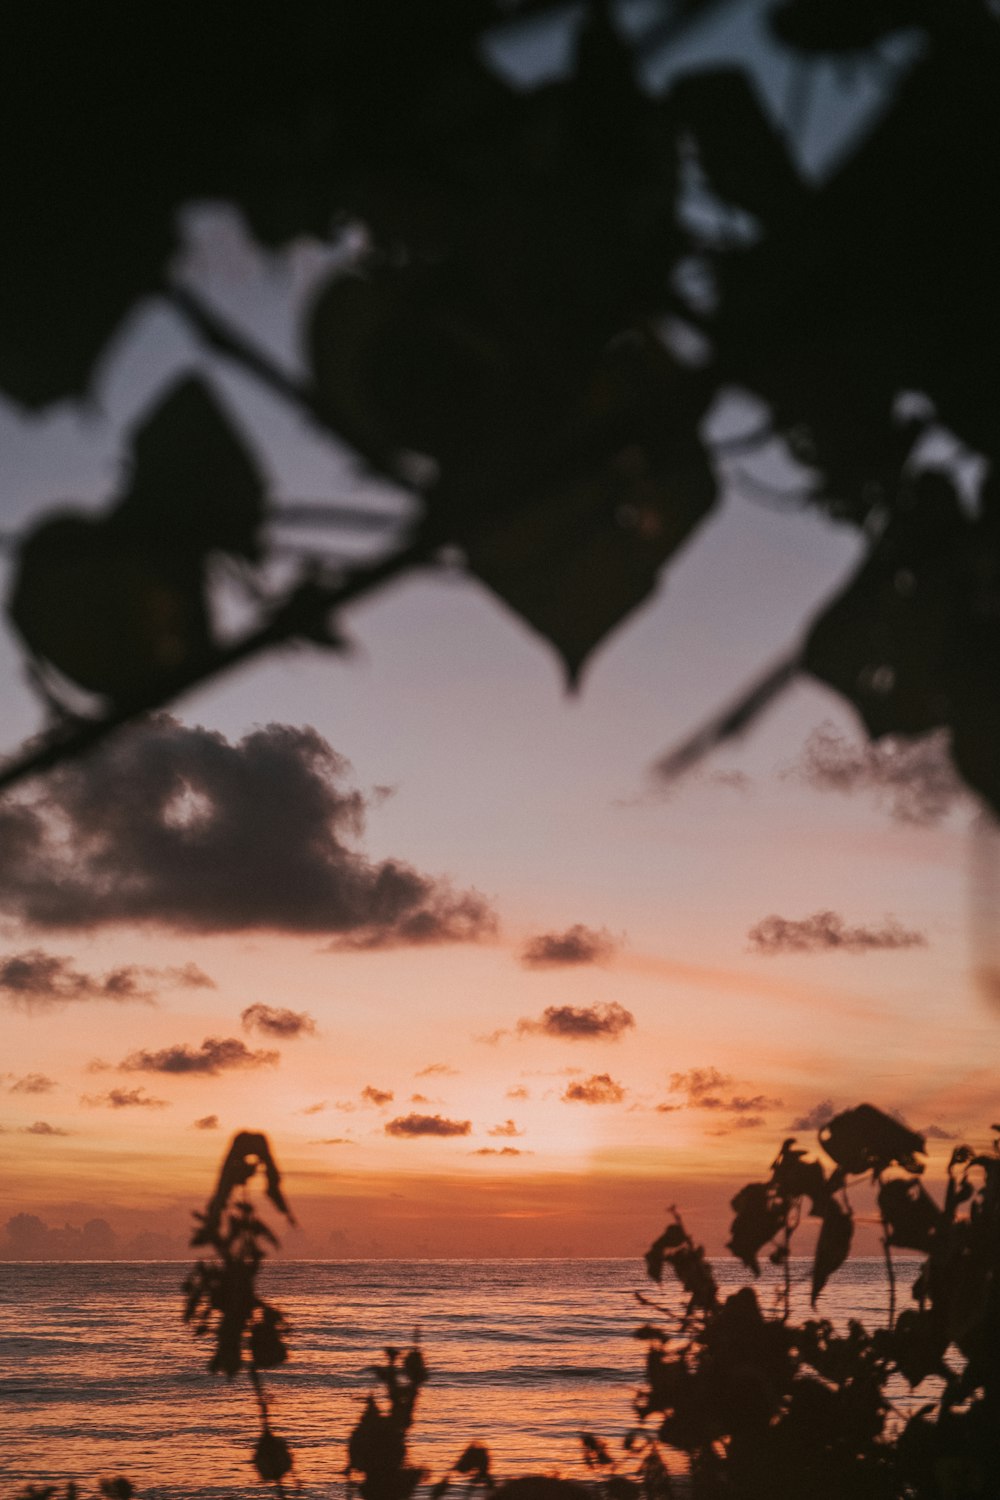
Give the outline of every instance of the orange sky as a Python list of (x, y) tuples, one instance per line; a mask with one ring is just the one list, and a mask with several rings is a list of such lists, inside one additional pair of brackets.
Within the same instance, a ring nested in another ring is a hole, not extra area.
[[(696, 537), (659, 594), (599, 651), (577, 699), (564, 696), (551, 654), (479, 587), (455, 579), (399, 585), (350, 616), (357, 652), (346, 663), (303, 650), (243, 671), (180, 705), (175, 751), (183, 763), (198, 724), (226, 738), (236, 768), (254, 725), (309, 725), (351, 764), (330, 775), (339, 795), (363, 799), (336, 833), (355, 871), (404, 862), (442, 902), (476, 892), (487, 915), (471, 941), (408, 942), (400, 928), (360, 951), (333, 946), (337, 933), (239, 909), (220, 923), (152, 905), (139, 919), (114, 894), (85, 921), (42, 919), (45, 883), (28, 899), (23, 862), (0, 863), (0, 1151), (3, 1187), (0, 1223), (27, 1212), (56, 1230), (106, 1218), (121, 1249), (182, 1251), (187, 1213), (204, 1199), (230, 1132), (244, 1126), (268, 1131), (302, 1224), (286, 1248), (300, 1254), (637, 1254), (659, 1230), (665, 1204), (677, 1201), (714, 1250), (724, 1241), (728, 1196), (745, 1179), (762, 1174), (795, 1120), (867, 1099), (934, 1133), (931, 1161), (940, 1167), (956, 1135), (981, 1140), (1000, 1108), (993, 1066), (1000, 1018), (972, 978), (985, 962), (997, 887), (981, 876), (1000, 866), (996, 836), (976, 832), (977, 809), (950, 790), (912, 821), (926, 777), (865, 762), (853, 717), (826, 691), (799, 685), (747, 737), (670, 790), (648, 775), (654, 760), (795, 640), (808, 614), (854, 563), (858, 539), (815, 515), (777, 515), (748, 503), (731, 484), (719, 516)], [(166, 314), (152, 309), (105, 369), (96, 418), (62, 409), (30, 424), (0, 405), (5, 527), (68, 495), (96, 504), (113, 484), (120, 432), (153, 388), (190, 360), (190, 347)], [(358, 476), (347, 458), (209, 362), (220, 391), (237, 396), (279, 496), (353, 492)], [(219, 300), (295, 300), (310, 272), (302, 251), (278, 269), (242, 259), (210, 215), (203, 233)], [(39, 722), (8, 641), (0, 657), (8, 747)], [(557, 943), (577, 926), (600, 936), (590, 961), (525, 964), (526, 945), (545, 936)], [(859, 764), (849, 793), (837, 789), (836, 766), (811, 763), (803, 748), (825, 723), (836, 754)], [(252, 1005), (307, 1017), (296, 1038), (269, 1037), (240, 1019)], [(37, 951), (49, 963), (50, 991), (17, 989), (4, 965)], [(137, 966), (142, 997), (107, 998), (101, 985), (122, 966)], [(749, 934), (770, 916), (794, 925), (775, 951), (761, 951)], [(250, 849), (272, 803), (263, 795), (242, 814)], [(301, 870), (301, 847), (283, 851), (271, 830), (272, 871)], [(34, 1229), (33, 1252), (81, 1243)], [(117, 847), (110, 880), (126, 883), (136, 868)], [(162, 1064), (180, 1048), (196, 1062), (181, 1073)], [(212, 986), (178, 982), (186, 964), (195, 964)], [(112, 780), (103, 791), (110, 809), (126, 791)], [(230, 875), (238, 897), (244, 862), (234, 854)]]

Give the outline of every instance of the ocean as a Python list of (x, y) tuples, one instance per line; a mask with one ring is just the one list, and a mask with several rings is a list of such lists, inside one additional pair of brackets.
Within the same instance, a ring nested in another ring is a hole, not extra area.
[[(651, 1314), (636, 1303), (635, 1292), (658, 1293), (635, 1259), (543, 1260), (274, 1262), (262, 1272), (261, 1291), (285, 1311), (291, 1326), (289, 1364), (266, 1376), (275, 1400), (272, 1422), (294, 1448), (300, 1500), (327, 1500), (341, 1491), (348, 1434), (373, 1383), (369, 1370), (386, 1344), (406, 1347), (417, 1330), (432, 1377), (420, 1394), (410, 1456), (439, 1478), (472, 1440), (488, 1445), (500, 1478), (535, 1471), (583, 1477), (579, 1432), (592, 1429), (620, 1455), (645, 1350), (632, 1331)], [(102, 1476), (128, 1475), (144, 1500), (236, 1500), (268, 1493), (248, 1463), (258, 1424), (246, 1377), (230, 1382), (206, 1371), (207, 1350), (180, 1320), (183, 1263), (0, 1263), (0, 1496), (7, 1500), (29, 1481), (79, 1480), (89, 1491)], [(826, 1288), (818, 1311), (838, 1324), (857, 1316), (870, 1327), (885, 1320), (888, 1293), (882, 1260), (858, 1258), (847, 1263)], [(794, 1261), (795, 1317), (806, 1313), (809, 1261)], [(714, 1263), (723, 1290), (734, 1289), (752, 1279), (728, 1258)], [(900, 1306), (905, 1305), (917, 1263), (899, 1263)], [(776, 1275), (770, 1268), (757, 1287), (765, 1306), (777, 1293)], [(663, 1298), (680, 1307), (679, 1293), (667, 1280)]]

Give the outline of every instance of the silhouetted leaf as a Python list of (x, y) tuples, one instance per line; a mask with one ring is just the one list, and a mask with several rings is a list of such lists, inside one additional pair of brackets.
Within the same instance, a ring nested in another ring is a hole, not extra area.
[(895, 1178), (881, 1184), (878, 1195), (879, 1208), (888, 1226), (889, 1243), (900, 1248), (907, 1248), (927, 1252), (933, 1248), (935, 1236), (941, 1226), (943, 1218), (941, 1211), (919, 1181)]
[(771, 23), (781, 40), (809, 52), (835, 52), (860, 50), (869, 47), (889, 33), (907, 27), (923, 25), (929, 18), (931, 7), (923, 0), (852, 0), (785, 0), (771, 12)]
[(942, 1327), (942, 1320), (931, 1312), (907, 1308), (901, 1312), (889, 1337), (892, 1357), (900, 1371), (913, 1388), (930, 1375), (944, 1375), (943, 1357), (947, 1344), (947, 1337)]
[(820, 1129), (819, 1138), (824, 1151), (848, 1174), (879, 1173), (890, 1165), (898, 1165), (911, 1172), (921, 1173), (925, 1165), (916, 1159), (916, 1153), (924, 1154), (927, 1150), (924, 1137), (912, 1131), (891, 1116), (868, 1104), (863, 1104), (839, 1114)]
[(814, 1306), (828, 1279), (843, 1263), (848, 1254), (853, 1235), (853, 1215), (832, 1197), (826, 1205), (814, 1256), (811, 1289), (811, 1301)]
[(265, 1427), (255, 1448), (253, 1462), (261, 1478), (266, 1481), (281, 1481), (292, 1469), (292, 1458), (290, 1449), (286, 1441)]
[(785, 1224), (786, 1209), (780, 1200), (776, 1199), (768, 1183), (751, 1183), (742, 1188), (730, 1202), (736, 1216), (732, 1223), (727, 1248), (736, 1256), (756, 1275), (760, 1274), (758, 1251), (779, 1232)]

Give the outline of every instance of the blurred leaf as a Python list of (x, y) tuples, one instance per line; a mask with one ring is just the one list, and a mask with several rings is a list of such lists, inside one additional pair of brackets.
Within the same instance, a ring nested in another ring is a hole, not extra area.
[(768, 1183), (752, 1183), (743, 1187), (730, 1202), (736, 1216), (732, 1223), (727, 1248), (745, 1264), (757, 1277), (761, 1273), (757, 1252), (780, 1232), (786, 1221), (786, 1208), (774, 1195)]
[(928, 1252), (933, 1248), (936, 1234), (942, 1225), (943, 1214), (918, 1180), (895, 1178), (881, 1184), (878, 1195), (879, 1208), (888, 1226), (889, 1243), (894, 1246)]
[(853, 1235), (853, 1215), (834, 1198), (830, 1198), (825, 1208), (814, 1257), (811, 1288), (811, 1301), (814, 1306), (828, 1279), (843, 1263), (848, 1255)]
[(292, 1457), (288, 1444), (284, 1439), (265, 1428), (261, 1435), (255, 1448), (253, 1462), (261, 1478), (266, 1481), (279, 1482), (292, 1470)]
[(848, 1174), (859, 1175), (868, 1172), (878, 1174), (892, 1164), (914, 1173), (922, 1173), (924, 1164), (916, 1159), (915, 1153), (926, 1154), (926, 1145), (924, 1137), (910, 1130), (894, 1118), (867, 1103), (840, 1113), (820, 1129), (819, 1138), (824, 1151)]
[(923, 0), (784, 0), (771, 13), (771, 23), (777, 36), (784, 42), (809, 52), (835, 52), (860, 50), (869, 47), (887, 35), (904, 27), (921, 26), (928, 20), (932, 8)]

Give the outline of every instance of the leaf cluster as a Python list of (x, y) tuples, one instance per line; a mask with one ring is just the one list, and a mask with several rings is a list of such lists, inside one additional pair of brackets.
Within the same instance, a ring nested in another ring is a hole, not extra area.
[[(9, 610), (60, 724), (2, 775), (7, 782), (81, 750), (122, 722), (230, 665), (291, 639), (341, 645), (337, 615), (349, 602), (409, 568), (457, 559), (557, 650), (572, 681), (591, 652), (643, 599), (718, 503), (718, 462), (703, 421), (721, 391), (742, 388), (763, 402), (769, 418), (742, 448), (778, 438), (806, 468), (800, 499), (863, 531), (868, 555), (842, 594), (822, 609), (766, 693), (755, 689), (699, 743), (738, 731), (800, 669), (848, 697), (873, 736), (949, 729), (959, 772), (993, 807), (1000, 807), (998, 382), (1000, 206), (991, 166), (1000, 152), (1000, 25), (988, 1), (770, 0), (763, 14), (807, 88), (817, 60), (882, 70), (883, 112), (843, 160), (817, 179), (800, 160), (740, 69), (704, 65), (654, 94), (641, 83), (644, 43), (626, 40), (610, 0), (591, 0), (578, 26), (566, 76), (538, 87), (519, 86), (486, 61), (492, 43), (555, 0), (274, 5), (173, 6), (131, 13), (99, 0), (81, 16), (17, 3), (5, 18), (20, 44), (0, 50), (9, 235), (0, 258), (0, 387), (30, 407), (84, 391), (102, 349), (137, 298), (159, 288), (209, 351), (235, 363), (414, 496), (414, 527), (401, 543), (359, 568), (307, 560), (288, 586), (266, 598), (265, 572), (246, 576), (256, 623), (236, 641), (219, 640), (209, 611), (212, 556), (266, 568), (281, 519), (246, 445), (201, 378), (169, 391), (133, 437), (133, 477), (98, 518), (70, 511), (46, 517), (22, 543)], [(318, 290), (300, 330), (308, 373), (292, 380), (167, 277), (177, 206), (205, 197), (229, 200), (266, 246), (350, 221), (363, 226), (368, 250)], [(986, 463), (974, 511), (925, 447), (942, 426)], [(717, 9), (717, 0), (651, 6), (650, 45), (668, 46)], [(887, 77), (879, 48), (902, 31), (921, 42), (899, 84)]]
[[(791, 1500), (807, 1493), (821, 1500), (971, 1500), (996, 1493), (1000, 1449), (994, 1417), (1000, 1397), (1000, 1156), (961, 1146), (952, 1153), (944, 1205), (937, 1205), (920, 1180), (924, 1139), (885, 1113), (866, 1103), (836, 1116), (818, 1134), (825, 1162), (785, 1140), (766, 1181), (747, 1185), (736, 1196), (729, 1248), (757, 1277), (763, 1249), (785, 1274), (784, 1298), (770, 1314), (750, 1285), (723, 1298), (698, 1267), (708, 1265), (677, 1215), (646, 1256), (649, 1273), (658, 1283), (669, 1266), (687, 1298), (682, 1315), (658, 1307), (667, 1322), (645, 1323), (636, 1334), (647, 1346), (644, 1385), (635, 1402), (639, 1425), (626, 1437), (626, 1454), (640, 1454), (641, 1464), (632, 1481), (640, 1493), (651, 1459), (668, 1471), (670, 1449), (685, 1454), (695, 1500)], [(885, 1326), (869, 1330), (854, 1318), (840, 1331), (828, 1319), (813, 1317), (797, 1325), (791, 1318), (790, 1245), (802, 1213), (820, 1220), (812, 1273), (811, 1304), (848, 1257), (854, 1219), (846, 1188), (865, 1176), (876, 1188), (889, 1281), (889, 1314)], [(926, 1255), (913, 1287), (913, 1303), (896, 1318), (893, 1247)], [(931, 1380), (927, 1401), (907, 1417), (894, 1406), (893, 1393), (903, 1381), (913, 1390)], [(585, 1458), (595, 1469), (614, 1465), (606, 1445), (586, 1434)], [(625, 1497), (616, 1472), (609, 1500)]]

